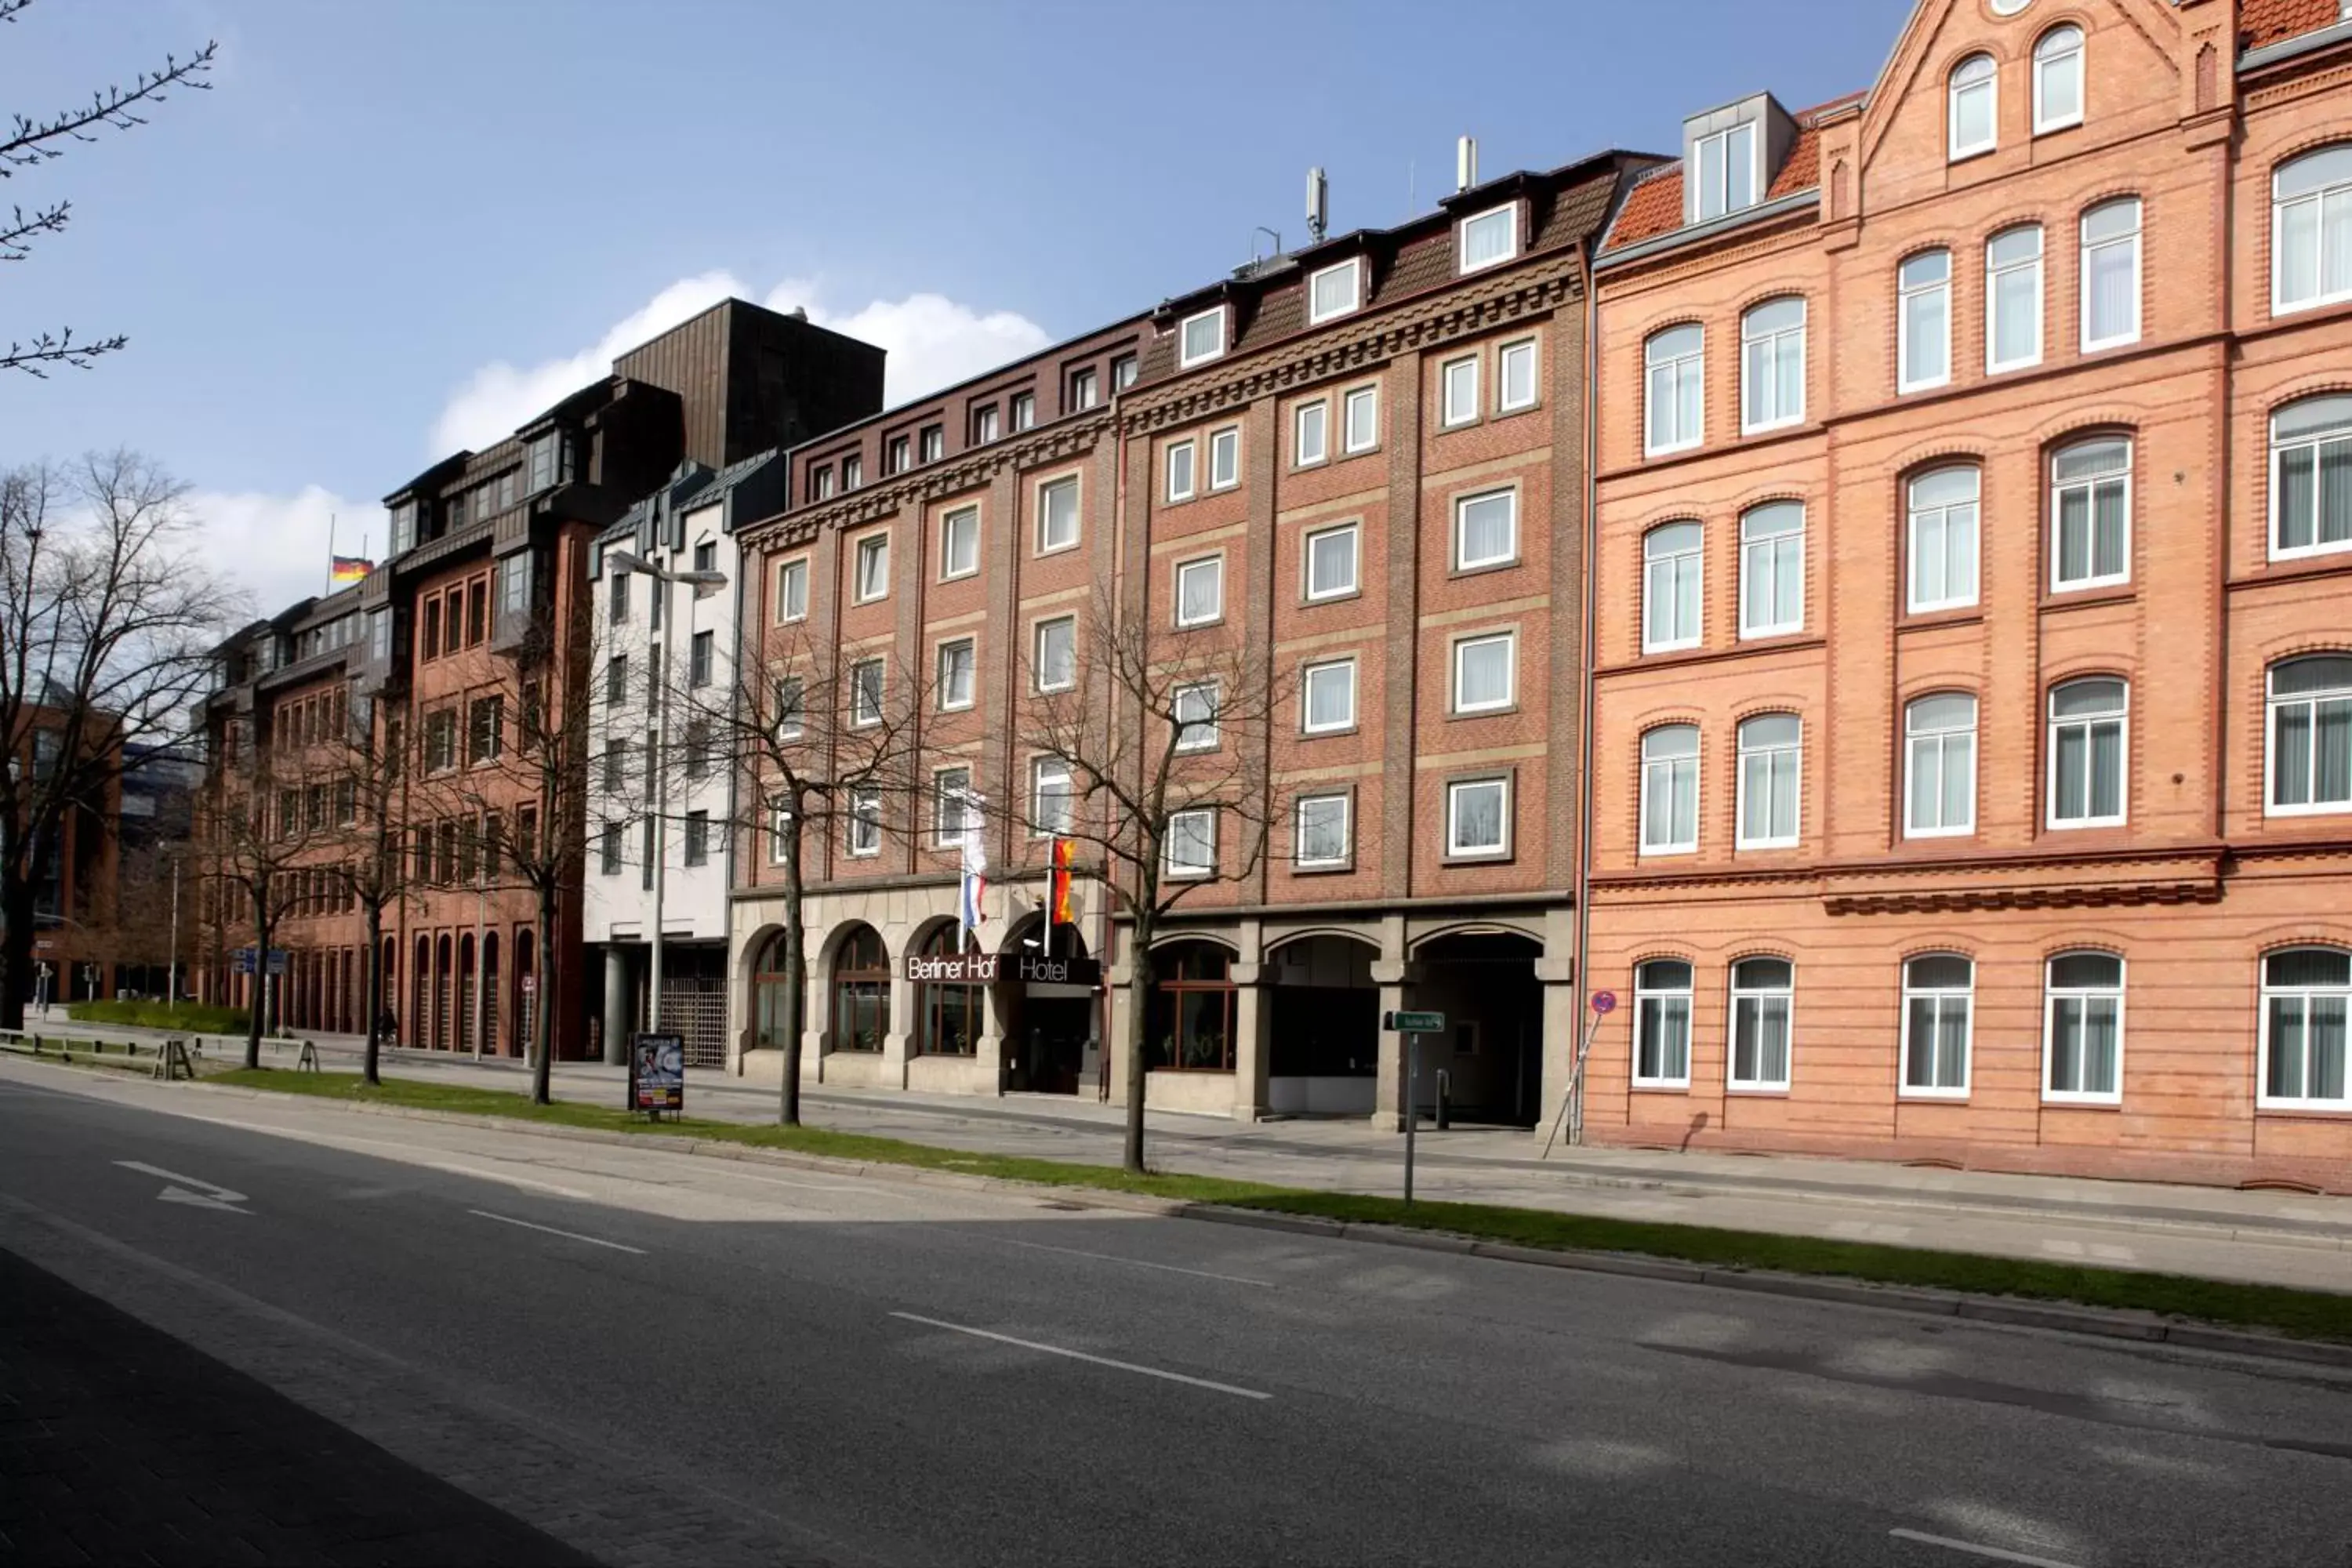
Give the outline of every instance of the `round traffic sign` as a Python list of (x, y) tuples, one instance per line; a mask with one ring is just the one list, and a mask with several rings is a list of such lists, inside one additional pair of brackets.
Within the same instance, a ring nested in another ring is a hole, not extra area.
[(1591, 1005), (1595, 1014), (1605, 1015), (1614, 1010), (1617, 1004), (1617, 999), (1613, 992), (1607, 990), (1601, 990), (1593, 994), (1591, 1000)]

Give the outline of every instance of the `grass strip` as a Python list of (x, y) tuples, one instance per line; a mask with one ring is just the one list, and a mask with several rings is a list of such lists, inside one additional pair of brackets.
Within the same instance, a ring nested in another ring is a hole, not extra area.
[(1408, 1207), (1393, 1197), (1293, 1188), (1202, 1175), (1160, 1173), (1138, 1176), (1115, 1167), (961, 1151), (858, 1133), (688, 1119), (653, 1123), (620, 1109), (568, 1101), (541, 1107), (510, 1091), (390, 1079), (371, 1089), (354, 1074), (240, 1069), (215, 1076), (209, 1081), (344, 1101), (504, 1117), (519, 1121), (629, 1132), (656, 1132), (859, 1161), (950, 1171), (1053, 1185), (1087, 1187), (1297, 1215), (1337, 1222), (1408, 1227), (1549, 1250), (1612, 1252), (1664, 1258), (1702, 1266), (1846, 1278), (1876, 1283), (2122, 1309), (2312, 1339), (2352, 1342), (2352, 1295), (1948, 1251), (1649, 1221), (1635, 1221), (1501, 1205), (1424, 1200)]

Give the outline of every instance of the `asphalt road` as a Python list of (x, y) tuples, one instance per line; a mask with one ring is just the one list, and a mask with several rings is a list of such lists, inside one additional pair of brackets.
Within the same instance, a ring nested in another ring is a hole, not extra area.
[(1046, 1198), (823, 1174), (124, 1084), (68, 1094), (60, 1074), (12, 1065), (0, 1079), (0, 1247), (151, 1324), (532, 1530), (612, 1563), (755, 1562), (931, 1563), (1524, 1563), (1593, 1564), (2352, 1563), (2352, 1376), (2305, 1368), (1189, 1222), (1073, 1210)]

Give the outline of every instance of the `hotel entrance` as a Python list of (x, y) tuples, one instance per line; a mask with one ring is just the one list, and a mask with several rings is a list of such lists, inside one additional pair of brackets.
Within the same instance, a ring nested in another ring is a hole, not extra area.
[(1063, 923), (1053, 928), (1050, 961), (1045, 955), (1043, 920), (1034, 916), (1015, 927), (1001, 949), (998, 1000), (1004, 1025), (1003, 1053), (1006, 1089), (1015, 1091), (1076, 1095), (1097, 1081), (1100, 1056), (1099, 969), (1075, 927)]

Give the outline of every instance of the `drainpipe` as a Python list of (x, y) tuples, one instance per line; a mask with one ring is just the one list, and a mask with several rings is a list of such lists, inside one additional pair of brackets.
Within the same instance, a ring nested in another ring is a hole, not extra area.
[(1597, 297), (1589, 247), (1578, 246), (1578, 264), (1584, 289), (1585, 311), (1583, 444), (1584, 542), (1579, 738), (1580, 756), (1574, 985), (1580, 997), (1569, 1043), (1571, 1054), (1570, 1091), (1580, 1108), (1575, 1119), (1580, 1142), (1582, 1121), (1585, 1008), (1581, 999), (1590, 993), (1590, 948), (1595, 742), (1593, 725), (1596, 700), (1598, 542), (1597, 467), (1599, 447), (1600, 400)]

